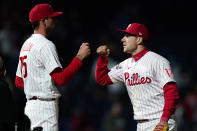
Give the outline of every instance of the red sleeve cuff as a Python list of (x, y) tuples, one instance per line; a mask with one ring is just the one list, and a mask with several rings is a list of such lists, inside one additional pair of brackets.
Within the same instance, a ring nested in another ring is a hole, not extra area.
[(24, 83), (22, 78), (17, 76), (16, 75), (15, 82), (15, 86), (18, 88), (24, 88)]
[(78, 66), (82, 66), (83, 64), (81, 60), (77, 57), (74, 57), (73, 61), (77, 63), (78, 64), (80, 65)]
[(108, 62), (108, 57), (105, 57), (99, 56), (97, 63), (97, 66), (101, 66), (102, 65), (107, 66)]
[(169, 118), (167, 117), (161, 117), (161, 121), (168, 122)]
[(99, 56), (96, 67), (95, 72), (95, 78), (97, 82), (98, 83), (100, 83), (98, 84), (105, 86), (103, 85), (108, 85), (112, 84), (112, 82), (109, 76), (108, 75), (108, 74), (109, 71), (107, 66), (108, 62), (108, 57), (103, 57)]

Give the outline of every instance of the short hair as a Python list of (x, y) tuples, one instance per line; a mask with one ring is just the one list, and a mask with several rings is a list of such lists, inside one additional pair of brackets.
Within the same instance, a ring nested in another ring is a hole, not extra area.
[(39, 22), (41, 21), (37, 21), (32, 23), (31, 23), (33, 30), (40, 28), (39, 27)]

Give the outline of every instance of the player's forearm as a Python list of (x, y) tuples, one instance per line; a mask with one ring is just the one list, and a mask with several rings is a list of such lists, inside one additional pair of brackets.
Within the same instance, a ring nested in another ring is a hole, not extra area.
[(166, 121), (167, 122), (172, 114), (173, 114), (178, 106), (179, 98), (179, 93), (177, 88), (176, 83), (172, 82), (174, 83), (167, 83), (164, 87), (164, 94), (165, 102), (163, 110), (163, 113), (161, 119), (162, 121)]
[(109, 76), (108, 77), (108, 73), (109, 71), (107, 66), (108, 62), (108, 58), (106, 57), (101, 57), (101, 55), (98, 59), (95, 71), (95, 78), (98, 83), (104, 86), (104, 85), (108, 85), (112, 84), (112, 82)]
[(81, 61), (82, 60), (79, 60), (76, 56), (72, 61), (66, 68), (61, 71), (57, 71), (57, 70), (54, 71), (50, 74), (53, 79), (58, 85), (62, 86), (67, 84), (74, 76), (79, 70), (82, 66), (83, 65)]
[(18, 88), (24, 88), (24, 83), (22, 78), (17, 76), (16, 75), (15, 82), (15, 86)]

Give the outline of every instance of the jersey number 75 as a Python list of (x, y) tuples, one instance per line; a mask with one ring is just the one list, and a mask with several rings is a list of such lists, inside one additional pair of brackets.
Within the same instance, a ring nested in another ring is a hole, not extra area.
[[(21, 73), (24, 78), (28, 77), (27, 76), (27, 65), (25, 61), (23, 60), (27, 59), (27, 58), (26, 54), (25, 56), (20, 57), (21, 65)], [(24, 68), (24, 73), (23, 71)]]

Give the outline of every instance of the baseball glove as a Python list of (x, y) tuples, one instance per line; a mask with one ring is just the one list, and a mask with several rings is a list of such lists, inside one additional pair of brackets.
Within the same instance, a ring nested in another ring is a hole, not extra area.
[(167, 125), (157, 125), (153, 131), (169, 131), (169, 129)]

